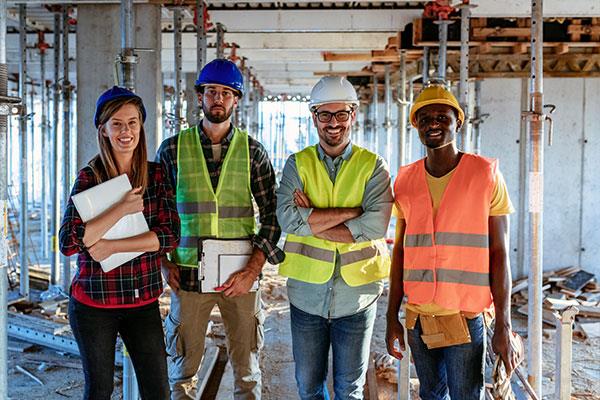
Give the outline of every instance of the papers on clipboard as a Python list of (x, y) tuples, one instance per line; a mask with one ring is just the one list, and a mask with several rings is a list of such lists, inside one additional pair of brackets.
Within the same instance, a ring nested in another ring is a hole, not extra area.
[[(84, 223), (96, 217), (121, 200), (126, 193), (132, 189), (132, 188), (126, 173), (72, 196), (73, 203)], [(122, 218), (110, 229), (104, 234), (103, 239), (120, 239), (135, 236), (150, 231), (142, 212), (137, 213), (127, 215)], [(104, 260), (100, 262), (103, 271), (108, 272), (121, 265), (144, 253), (142, 252), (127, 252), (125, 253), (115, 253)]]
[[(199, 259), (199, 279), (200, 289), (202, 293), (218, 292), (214, 288), (222, 286), (231, 274), (245, 267), (253, 251), (253, 247), (251, 241), (247, 239), (205, 239), (199, 241), (200, 256)], [(258, 290), (259, 284), (257, 279), (250, 290), (254, 291)]]

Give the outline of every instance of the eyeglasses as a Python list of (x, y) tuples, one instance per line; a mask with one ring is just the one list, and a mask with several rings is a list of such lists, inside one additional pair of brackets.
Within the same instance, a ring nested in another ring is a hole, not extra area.
[(207, 88), (204, 92), (204, 95), (211, 98), (216, 98), (220, 96), (221, 98), (225, 100), (232, 99), (235, 95), (235, 93), (229, 90), (224, 90), (220, 91), (216, 89), (211, 88)]
[(339, 122), (344, 122), (348, 121), (353, 110), (341, 110), (333, 113), (328, 111), (314, 112), (319, 122), (324, 123), (330, 122), (333, 116)]

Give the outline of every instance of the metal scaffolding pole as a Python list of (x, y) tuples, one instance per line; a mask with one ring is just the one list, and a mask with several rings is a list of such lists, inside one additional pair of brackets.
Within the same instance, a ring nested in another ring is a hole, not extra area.
[(29, 142), (28, 151), (30, 148), (30, 153), (28, 157), (30, 164), (28, 167), (28, 171), (30, 178), (32, 190), (28, 192), (30, 206), (34, 208), (37, 206), (35, 198), (35, 191), (37, 186), (35, 168), (35, 155), (36, 151), (35, 128), (35, 108), (34, 104), (35, 100), (35, 88), (33, 79), (30, 79), (29, 103), (30, 107), (28, 111), (29, 131), (29, 136), (28, 140)]
[(174, 25), (174, 63), (175, 81), (174, 90), (175, 94), (174, 115), (174, 132), (177, 133), (181, 130), (182, 106), (182, 34), (181, 30), (182, 24), (182, 14), (180, 8), (176, 7), (173, 11)]
[(216, 23), (216, 58), (221, 59), (225, 58), (224, 53), (224, 37), (225, 29), (224, 25), (220, 23)]
[(482, 122), (481, 107), (481, 81), (476, 79), (475, 83), (474, 98), (475, 102), (474, 111), (474, 116), (472, 125), (473, 143), (473, 152), (476, 154), (480, 154), (481, 150), (481, 135), (480, 126)]
[[(28, 171), (27, 158), (28, 144), (26, 107), (24, 106), (19, 119), (20, 133), (20, 209), (19, 213), (20, 217), (20, 234), (19, 241), (20, 269), (20, 294), (25, 300), (29, 301), (29, 278), (27, 250), (28, 228)], [(19, 96), (22, 100), (26, 98), (26, 81), (27, 67), (26, 52), (27, 48), (26, 33), (26, 6), (22, 3), (19, 7), (19, 32), (20, 54), (19, 85)]]
[(8, 324), (7, 313), (7, 295), (8, 287), (7, 270), (8, 262), (7, 258), (8, 248), (8, 243), (6, 234), (7, 230), (7, 203), (8, 193), (7, 186), (8, 182), (7, 135), (8, 131), (7, 126), (9, 111), (8, 106), (2, 98), (8, 96), (8, 70), (6, 56), (7, 8), (7, 4), (6, 0), (0, 0), (0, 214), (0, 327), (0, 399), (8, 399), (8, 341), (7, 328)]
[[(70, 158), (71, 150), (70, 148), (71, 142), (70, 132), (71, 128), (71, 84), (69, 80), (69, 42), (68, 7), (63, 7), (62, 14), (62, 25), (63, 29), (62, 42), (63, 68), (63, 143), (63, 198), (65, 205), (70, 195), (71, 175), (70, 166), (71, 156)], [(63, 261), (61, 281), (61, 286), (64, 292), (68, 294), (70, 283), (70, 257), (64, 256)]]
[(422, 80), (423, 86), (425, 86), (429, 80), (429, 47), (425, 46), (424, 48), (423, 46), (423, 54), (422, 63), (423, 61), (422, 70)]
[(378, 108), (379, 90), (378, 88), (379, 84), (377, 76), (374, 73), (373, 78), (373, 97), (372, 101), (373, 107), (373, 117), (372, 130), (373, 134), (372, 141), (373, 139), (372, 148), (374, 153), (379, 154), (379, 138), (378, 134), (379, 130), (379, 115)]
[(242, 99), (242, 105), (243, 103), (242, 111), (242, 129), (249, 130), (251, 122), (251, 107), (252, 107), (250, 91), (251, 87), (250, 80), (250, 71), (249, 66), (245, 65), (243, 70), (244, 82), (244, 89), (245, 95)]
[(46, 75), (45, 62), (46, 64), (45, 53), (45, 49), (40, 49), (40, 80), (41, 102), (41, 152), (42, 150), (41, 166), (41, 225), (42, 255), (44, 259), (48, 258), (48, 214), (47, 216), (48, 204), (47, 186), (48, 178), (47, 166), (48, 160), (48, 132), (47, 109), (48, 100), (47, 95), (47, 89), (45, 83)]
[(391, 67), (388, 63), (384, 66), (385, 70), (385, 76), (384, 74), (385, 89), (384, 95), (385, 101), (385, 116), (383, 126), (385, 130), (386, 134), (385, 141), (385, 158), (390, 168), (392, 167), (392, 147), (393, 149), (392, 140), (392, 130), (393, 124), (391, 119), (392, 107), (392, 97), (391, 74)]
[(57, 287), (59, 282), (60, 256), (58, 240), (61, 219), (60, 212), (61, 208), (60, 195), (60, 170), (58, 133), (60, 93), (59, 75), (61, 43), (60, 34), (61, 34), (60, 13), (56, 12), (54, 16), (54, 35), (53, 46), (54, 64), (53, 73), (54, 77), (53, 90), (53, 112), (51, 137), (52, 155), (52, 165), (51, 169), (52, 177), (51, 191), (52, 205), (51, 226), (52, 224), (52, 236), (51, 249), (52, 255), (51, 259), (50, 282), (50, 287)]
[(461, 29), (460, 37), (461, 41), (460, 52), (460, 68), (459, 91), (459, 103), (465, 114), (465, 119), (460, 131), (460, 146), (463, 151), (471, 151), (470, 133), (469, 110), (469, 60), (469, 39), (471, 8), (469, 0), (465, 0), (459, 7), (461, 10)]
[(531, 140), (530, 155), (529, 181), (530, 243), (530, 270), (528, 276), (529, 309), (528, 314), (528, 380), (540, 399), (542, 395), (542, 287), (543, 261), (543, 189), (544, 155), (543, 141), (544, 125), (543, 102), (543, 0), (532, 0), (531, 37), (531, 44), (530, 107), (527, 115)]
[(122, 86), (134, 91), (135, 85), (135, 65), (137, 62), (137, 56), (134, 52), (134, 25), (133, 4), (133, 0), (121, 0), (120, 14), (121, 28), (121, 53), (119, 59), (122, 66)]
[(403, 49), (400, 54), (400, 78), (397, 95), (399, 101), (398, 114), (398, 127), (399, 131), (398, 140), (398, 168), (407, 162), (407, 149), (406, 145), (407, 131), (407, 111), (408, 105), (406, 95), (407, 74), (406, 73), (406, 53)]
[(447, 60), (447, 49), (448, 25), (452, 23), (452, 21), (444, 20), (439, 20), (434, 23), (438, 24), (439, 36), (438, 64), (438, 75), (439, 79), (446, 80)]
[(202, 69), (207, 59), (207, 38), (205, 26), (204, 21), (205, 5), (204, 0), (196, 0), (196, 14), (197, 40), (196, 44), (197, 50), (197, 72), (199, 73)]

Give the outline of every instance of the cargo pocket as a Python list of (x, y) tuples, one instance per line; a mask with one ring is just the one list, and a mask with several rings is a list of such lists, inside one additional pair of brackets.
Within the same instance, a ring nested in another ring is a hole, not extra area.
[(172, 315), (170, 313), (165, 320), (165, 331), (166, 351), (168, 356), (172, 357), (183, 356), (183, 346), (181, 337), (180, 332), (180, 323), (173, 319)]
[(264, 344), (264, 324), (265, 318), (263, 310), (259, 310), (255, 315), (255, 339), (254, 350), (259, 351), (263, 348)]

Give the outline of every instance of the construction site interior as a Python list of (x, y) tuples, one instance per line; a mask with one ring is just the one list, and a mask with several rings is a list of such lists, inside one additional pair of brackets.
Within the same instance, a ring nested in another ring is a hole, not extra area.
[[(243, 73), (246, 95), (240, 101), (232, 121), (264, 145), (279, 179), (288, 156), (319, 141), (308, 105), (311, 88), (323, 75), (347, 76), (361, 99), (351, 141), (384, 157), (393, 180), (399, 167), (425, 157), (425, 151), (407, 117), (412, 101), (430, 79), (444, 80), (451, 86), (467, 116), (457, 142), (461, 150), (499, 159), (515, 211), (510, 218), (510, 251), (513, 329), (526, 340), (527, 357), (511, 381), (516, 399), (534, 399), (523, 381), (529, 380), (539, 399), (600, 399), (600, 228), (600, 59), (600, 2), (596, 0), (333, 1), (131, 0), (0, 0), (0, 195), (5, 213), (0, 222), (0, 381), (0, 396), (16, 400), (82, 398), (84, 375), (67, 316), (69, 286), (76, 260), (58, 253), (57, 233), (75, 175), (98, 152), (93, 118), (97, 96), (115, 84), (131, 86), (145, 101), (148, 116), (145, 125), (149, 159), (153, 159), (160, 142), (201, 119), (194, 84), (202, 65), (218, 57), (234, 61)], [(267, 264), (261, 284), (265, 321), (265, 345), (261, 355), (264, 400), (298, 399), (292, 356), (288, 302), (285, 281), (274, 265)], [(385, 336), (388, 283), (378, 305), (365, 393), (367, 399), (418, 399), (418, 378), (407, 357), (400, 363), (386, 353)], [(218, 308), (214, 308), (207, 332), (206, 351), (198, 374), (200, 399), (232, 399), (233, 379), (225, 350), (225, 332)], [(129, 357), (117, 349), (114, 399), (137, 400), (137, 386)], [(167, 285), (159, 304), (164, 318), (171, 302)], [(543, 109), (534, 107), (533, 92), (543, 93)], [(389, 247), (395, 238), (393, 217), (387, 235)]]

